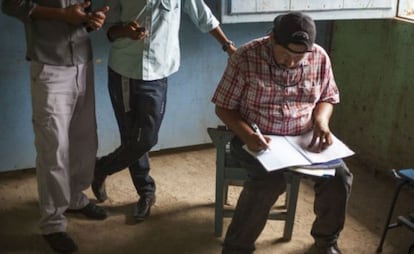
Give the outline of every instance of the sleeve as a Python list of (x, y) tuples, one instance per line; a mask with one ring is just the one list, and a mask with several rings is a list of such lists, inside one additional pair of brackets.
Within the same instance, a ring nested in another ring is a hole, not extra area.
[(208, 32), (219, 26), (220, 23), (217, 19), (212, 13), (209, 7), (205, 4), (203, 0), (183, 0), (183, 11), (188, 14), (190, 18), (200, 31), (204, 33)]
[(30, 17), (31, 14), (36, 5), (33, 1), (27, 0), (3, 0), (2, 3), (2, 10), (4, 14), (15, 17), (24, 22), (27, 22), (31, 20)]
[(226, 109), (235, 110), (240, 108), (243, 92), (246, 83), (242, 73), (243, 73), (241, 69), (240, 57), (236, 55), (236, 52), (229, 60), (223, 75), (217, 87), (213, 96), (212, 101), (215, 105)]
[(322, 89), (320, 98), (320, 102), (328, 102), (333, 104), (337, 104), (340, 100), (339, 95), (339, 91), (335, 81), (333, 72), (330, 60), (328, 55), (324, 51), (321, 63), (321, 71)]

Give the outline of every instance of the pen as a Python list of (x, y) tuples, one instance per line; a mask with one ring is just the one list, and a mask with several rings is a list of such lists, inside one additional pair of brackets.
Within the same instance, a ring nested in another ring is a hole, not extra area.
[(145, 10), (147, 6), (147, 3), (138, 14), (135, 18), (135, 19), (133, 20), (138, 21), (140, 17), (141, 17)]
[(255, 133), (258, 134), (261, 139), (262, 142), (267, 145), (267, 149), (271, 150), (270, 149), (270, 148), (267, 144), (267, 142), (260, 130), (257, 125), (258, 124), (252, 123), (251, 122), (251, 126)]

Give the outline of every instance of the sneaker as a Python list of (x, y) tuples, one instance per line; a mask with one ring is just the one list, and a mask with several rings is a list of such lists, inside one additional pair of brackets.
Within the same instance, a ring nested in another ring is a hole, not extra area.
[(99, 220), (103, 220), (107, 218), (108, 216), (108, 212), (103, 208), (91, 202), (83, 208), (81, 209), (68, 209), (67, 212), (70, 213), (80, 213), (91, 219)]
[(65, 232), (57, 232), (55, 233), (47, 234), (43, 235), (44, 239), (47, 241), (51, 248), (57, 252), (62, 253), (72, 253), (76, 251), (77, 251), (78, 247), (77, 246), (70, 236)]
[(136, 206), (134, 206), (134, 208), (133, 215), (136, 221), (139, 222), (143, 221), (147, 217), (150, 215), (151, 208), (154, 204), (156, 200), (156, 199), (155, 195), (151, 195), (149, 196), (144, 196), (140, 198)]

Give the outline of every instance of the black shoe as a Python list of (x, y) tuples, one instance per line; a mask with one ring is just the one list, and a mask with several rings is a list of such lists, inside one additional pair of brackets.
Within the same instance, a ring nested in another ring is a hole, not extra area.
[(342, 253), (338, 247), (336, 243), (328, 245), (323, 245), (315, 244), (320, 254), (340, 254)]
[(156, 200), (155, 195), (150, 195), (152, 196), (143, 196), (139, 199), (138, 203), (134, 207), (133, 215), (136, 221), (139, 222), (143, 221), (147, 217), (150, 215), (150, 211)]
[(58, 233), (54, 233), (43, 235), (43, 236), (53, 250), (60, 253), (71, 253), (75, 252), (78, 248), (77, 246), (70, 236), (65, 232), (56, 232)]
[(101, 173), (99, 166), (99, 160), (96, 160), (96, 162), (94, 174), (94, 178), (91, 185), (91, 188), (94, 194), (98, 201), (99, 202), (103, 202), (107, 199), (107, 195), (105, 185), (106, 174)]
[(103, 220), (107, 218), (109, 216), (108, 215), (107, 211), (103, 208), (94, 204), (94, 203), (91, 202), (83, 208), (81, 209), (68, 209), (67, 212), (70, 213), (81, 213), (87, 217), (92, 219), (99, 220)]

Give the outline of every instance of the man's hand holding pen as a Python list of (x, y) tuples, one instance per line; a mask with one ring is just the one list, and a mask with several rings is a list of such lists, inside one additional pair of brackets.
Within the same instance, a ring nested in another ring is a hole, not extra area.
[(127, 29), (127, 31), (126, 31), (129, 38), (133, 40), (139, 40), (143, 39), (148, 36), (148, 30), (144, 27), (139, 25), (137, 21), (132, 21), (125, 25), (125, 29)]
[(263, 135), (260, 130), (256, 124), (252, 123), (251, 126), (254, 132), (249, 135), (249, 136), (246, 143), (247, 147), (252, 151), (257, 152), (269, 149), (269, 144), (271, 139), (268, 137)]

